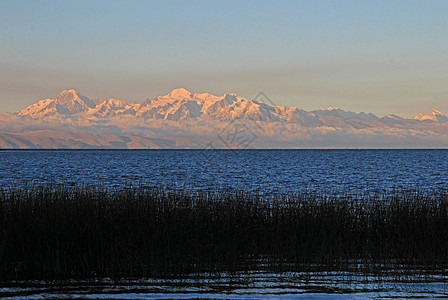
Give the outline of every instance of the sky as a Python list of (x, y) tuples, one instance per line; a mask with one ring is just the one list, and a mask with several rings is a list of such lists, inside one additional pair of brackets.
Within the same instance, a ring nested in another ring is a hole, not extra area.
[(333, 107), (359, 112), (372, 112), (380, 116), (393, 113), (407, 118), (434, 108), (448, 114), (448, 1), (377, 0), (373, 1), (212, 1), (99, 1), (48, 1), (0, 0), (0, 112), (15, 112), (44, 98), (54, 98), (62, 89), (74, 89), (91, 98), (115, 98), (133, 102), (166, 94), (175, 88), (183, 87), (197, 93), (207, 92), (218, 95), (233, 93), (252, 100), (261, 90), (277, 105), (296, 106), (306, 110)]

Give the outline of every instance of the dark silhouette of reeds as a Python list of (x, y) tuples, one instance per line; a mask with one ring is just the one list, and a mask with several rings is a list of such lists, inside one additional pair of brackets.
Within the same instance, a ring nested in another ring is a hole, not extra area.
[(0, 280), (27, 279), (46, 279), (157, 276), (177, 275), (194, 272), (222, 272), (263, 268), (280, 271), (302, 269), (316, 264), (329, 269), (339, 269), (355, 261), (368, 265), (410, 265), (428, 269), (445, 269), (448, 261), (448, 198), (445, 192), (434, 193), (397, 191), (380, 195), (328, 195), (320, 193), (277, 194), (266, 196), (258, 192), (235, 191), (174, 191), (163, 188), (132, 188), (119, 190), (85, 187), (46, 186), (13, 190), (0, 190)]

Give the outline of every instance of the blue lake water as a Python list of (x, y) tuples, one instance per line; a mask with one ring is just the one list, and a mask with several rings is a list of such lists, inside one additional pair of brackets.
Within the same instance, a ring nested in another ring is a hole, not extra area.
[(430, 279), (422, 276), (402, 277), (398, 279), (394, 277), (377, 277), (376, 275), (333, 272), (299, 273), (290, 272), (280, 274), (254, 271), (241, 274), (222, 274), (218, 276), (207, 274), (197, 274), (181, 278), (124, 280), (120, 282), (116, 282), (106, 279), (100, 283), (66, 282), (49, 284), (22, 282), (17, 282), (5, 287), (0, 287), (0, 297), (5, 300), (34, 299), (158, 299), (446, 299), (448, 295), (448, 284), (446, 276), (435, 276)]
[[(430, 190), (448, 188), (448, 150), (219, 150), (77, 150), (6, 150), (0, 152), (0, 187), (12, 188), (52, 183), (98, 185), (115, 188), (133, 185), (199, 189), (234, 188), (248, 190), (295, 192), (311, 190), (363, 192), (397, 188)], [(210, 277), (175, 280), (142, 279), (121, 284), (83, 285), (75, 282), (71, 285), (52, 285), (36, 282), (18, 282), (0, 287), (0, 299), (41, 299), (45, 298), (86, 299), (170, 299), (174, 298), (193, 299), (207, 298), (226, 299), (380, 299), (414, 299), (419, 298), (432, 299), (448, 297), (448, 277), (398, 279), (394, 278), (367, 278), (362, 274), (346, 274), (347, 278), (338, 274), (306, 274), (267, 274), (254, 272), (230, 278), (216, 278)]]
[(440, 189), (448, 187), (448, 150), (29, 150), (0, 150), (0, 182), (3, 187), (18, 187), (28, 185), (35, 185), (49, 182), (70, 184), (74, 183), (92, 185), (100, 184), (109, 187), (122, 187), (127, 185), (156, 186), (161, 185), (177, 188), (213, 189), (218, 188), (259, 189), (266, 191), (302, 191), (308, 189), (335, 191), (348, 190), (357, 192), (361, 191), (400, 188)]

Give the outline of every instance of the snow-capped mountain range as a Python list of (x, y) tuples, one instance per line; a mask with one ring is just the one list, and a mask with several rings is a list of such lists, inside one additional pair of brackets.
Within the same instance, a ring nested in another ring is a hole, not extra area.
[(434, 109), (432, 109), (429, 113), (423, 114), (419, 114), (413, 118), (420, 121), (430, 120), (430, 121), (446, 123), (448, 122), (448, 116)]
[(250, 100), (231, 93), (218, 96), (207, 93), (193, 93), (179, 87), (166, 95), (147, 100), (141, 103), (128, 103), (119, 99), (93, 100), (74, 90), (64, 90), (56, 98), (42, 100), (16, 113), (0, 113), (0, 148), (202, 148), (206, 147), (221, 148), (415, 148), (433, 148), (448, 147), (448, 116), (434, 109), (427, 114), (419, 114), (412, 119), (402, 118), (396, 115), (388, 115), (381, 118), (371, 113), (357, 113), (334, 108), (306, 111), (299, 108), (273, 105), (263, 97)]
[[(208, 118), (218, 120), (233, 120), (239, 118), (247, 118), (262, 121), (295, 121), (302, 122), (304, 126), (309, 123), (314, 125), (319, 119), (312, 113), (306, 112), (295, 107), (273, 106), (260, 101), (253, 100), (251, 101), (233, 94), (226, 94), (222, 96), (215, 96), (208, 93), (198, 94), (179, 88), (164, 96), (160, 96), (151, 100), (147, 100), (142, 103), (129, 104), (124, 101), (115, 99), (108, 99), (95, 102), (73, 90), (65, 90), (55, 98), (42, 100), (18, 112), (19, 116), (41, 119), (56, 119), (83, 118), (91, 120), (106, 119), (121, 116), (127, 116), (147, 120), (169, 120), (173, 121), (188, 120), (199, 118)], [(343, 112), (349, 116), (350, 113)]]

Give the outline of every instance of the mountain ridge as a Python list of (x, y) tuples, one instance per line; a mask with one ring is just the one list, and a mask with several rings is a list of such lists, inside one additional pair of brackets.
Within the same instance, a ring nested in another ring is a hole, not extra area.
[[(58, 146), (52, 142), (45, 130), (58, 132), (59, 137), (65, 133), (71, 138), (73, 144), (61, 142), (66, 147), (89, 147), (96, 148), (100, 144), (92, 142), (96, 139), (102, 140), (100, 147), (125, 148), (143, 147), (154, 148), (159, 146), (149, 143), (107, 143), (111, 139), (105, 135), (150, 139), (184, 140), (179, 147), (205, 147), (208, 142), (225, 144), (213, 147), (236, 148), (283, 147), (287, 148), (320, 147), (428, 147), (448, 147), (448, 116), (434, 109), (427, 113), (418, 115), (413, 118), (404, 118), (391, 114), (380, 118), (372, 113), (346, 111), (340, 108), (321, 109), (308, 111), (292, 106), (272, 105), (260, 99), (247, 99), (231, 93), (218, 96), (207, 93), (193, 93), (183, 88), (177, 88), (166, 94), (136, 104), (113, 98), (93, 100), (74, 90), (64, 90), (56, 97), (41, 100), (15, 113), (0, 113), (0, 133), (5, 134), (23, 134), (15, 138), (33, 140), (29, 143), (5, 142), (11, 139), (4, 134), (2, 148), (29, 147), (45, 147), (45, 143), (36, 142), (37, 135), (32, 132), (39, 132), (49, 148)], [(223, 137), (232, 138), (232, 132), (239, 132), (246, 129), (246, 140), (251, 141), (250, 145), (234, 143), (240, 138), (233, 137), (233, 142), (223, 141)], [(161, 147), (176, 148), (176, 143), (163, 143)], [(78, 142), (83, 139), (90, 141), (84, 145)], [(89, 136), (83, 134), (98, 135), (95, 137)]]
[[(217, 96), (207, 93), (193, 93), (183, 88), (178, 88), (165, 95), (143, 101), (143, 102), (130, 104), (123, 100), (111, 98), (103, 100), (98, 99), (96, 103), (74, 90), (64, 90), (54, 99), (44, 99), (18, 112), (19, 116), (29, 116), (35, 118), (45, 118), (56, 114), (65, 115), (75, 115), (85, 113), (89, 116), (108, 117), (118, 114), (131, 114), (139, 117), (177, 120), (183, 117), (198, 117), (202, 115), (220, 119), (230, 119), (245, 116), (251, 116), (260, 121), (281, 121), (289, 121), (294, 117), (290, 114), (298, 113), (302, 118), (305, 114), (309, 117), (326, 116), (341, 117), (345, 119), (353, 119), (374, 120), (383, 119), (391, 115), (380, 118), (372, 113), (346, 111), (340, 108), (333, 108), (305, 111), (295, 106), (274, 106), (261, 101), (247, 99), (234, 94), (227, 93), (222, 96)], [(411, 119), (420, 121), (431, 120), (437, 122), (448, 122), (448, 116), (433, 108), (431, 111), (425, 114), (421, 113)]]

